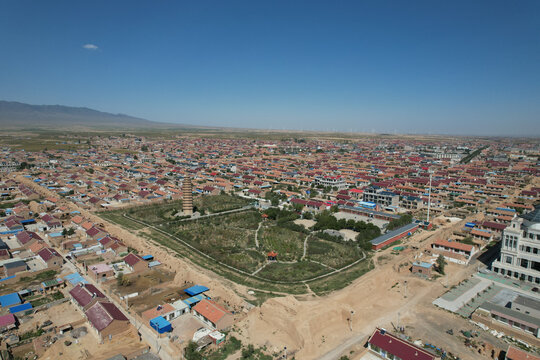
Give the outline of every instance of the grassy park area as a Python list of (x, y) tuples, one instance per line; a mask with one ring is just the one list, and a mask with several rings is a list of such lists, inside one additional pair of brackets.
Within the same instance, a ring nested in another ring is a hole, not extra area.
[[(370, 261), (365, 259), (366, 252), (360, 248), (356, 242), (338, 239), (313, 229), (307, 229), (293, 223), (299, 216), (296, 212), (284, 210), (261, 213), (253, 208), (231, 213), (220, 213), (228, 210), (243, 208), (247, 203), (244, 199), (222, 194), (197, 198), (196, 204), (207, 210), (206, 215), (201, 217), (188, 219), (176, 215), (181, 206), (181, 201), (173, 201), (98, 213), (102, 217), (131, 230), (141, 230), (140, 235), (146, 237), (157, 245), (163, 246), (176, 252), (178, 256), (185, 257), (222, 275), (231, 280), (254, 288), (298, 294), (306, 292), (306, 282), (314, 292), (327, 292), (344, 286), (370, 269)], [(277, 252), (277, 261), (268, 261), (267, 256), (269, 252)]]

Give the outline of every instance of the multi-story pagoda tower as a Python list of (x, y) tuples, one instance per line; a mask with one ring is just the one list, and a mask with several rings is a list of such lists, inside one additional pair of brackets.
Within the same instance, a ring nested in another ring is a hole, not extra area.
[(183, 214), (186, 215), (192, 215), (193, 213), (193, 204), (192, 185), (191, 178), (189, 177), (185, 177), (183, 181), (182, 188), (182, 204)]

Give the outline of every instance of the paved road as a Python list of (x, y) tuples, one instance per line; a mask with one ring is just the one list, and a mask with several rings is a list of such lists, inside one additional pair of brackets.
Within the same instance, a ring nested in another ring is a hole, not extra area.
[(330, 351), (318, 358), (318, 360), (336, 360), (348, 349), (358, 343), (362, 343), (367, 339), (367, 335), (360, 333), (354, 335), (339, 346)]
[(180, 222), (192, 221), (202, 219), (229, 214), (238, 212), (242, 212), (253, 208), (255, 207), (252, 205), (248, 205), (241, 208), (234, 209), (221, 212), (213, 213), (196, 217), (187, 218), (178, 220), (174, 220), (166, 223), (167, 224), (173, 223)]

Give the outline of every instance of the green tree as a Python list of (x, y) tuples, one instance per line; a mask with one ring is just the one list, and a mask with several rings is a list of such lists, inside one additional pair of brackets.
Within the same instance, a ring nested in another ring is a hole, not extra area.
[(242, 349), (242, 356), (241, 354), (242, 359), (252, 359), (254, 355), (255, 351), (255, 349), (253, 345), (251, 344), (250, 343), (247, 347)]
[(442, 275), (446, 274), (445, 273), (444, 269), (446, 264), (446, 261), (443, 255), (441, 253), (437, 259), (437, 271)]
[(123, 272), (119, 272), (117, 276), (117, 285), (119, 286), (123, 286), (125, 287), (130, 285), (131, 283), (130, 279), (125, 276), (124, 276)]
[(201, 354), (197, 351), (197, 347), (198, 347), (196, 343), (192, 341), (190, 341), (184, 350), (184, 355), (186, 359), (187, 360), (202, 360), (203, 358)]
[(403, 214), (405, 215), (401, 215), (399, 219), (395, 219), (389, 222), (387, 226), (387, 230), (393, 230), (401, 227), (411, 223), (413, 219), (411, 214)]
[(75, 229), (73, 228), (64, 228), (62, 232), (62, 235), (65, 236), (70, 236), (74, 234), (75, 233)]
[(302, 212), (304, 205), (302, 204), (295, 203), (294, 205), (293, 203), (294, 210), (298, 212)]

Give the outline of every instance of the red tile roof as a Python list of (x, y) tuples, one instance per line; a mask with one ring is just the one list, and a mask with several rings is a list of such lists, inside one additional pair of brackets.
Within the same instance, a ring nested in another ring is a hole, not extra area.
[(436, 359), (435, 355), (430, 353), (425, 350), (382, 330), (378, 329), (377, 328), (368, 341), (371, 344), (375, 345), (390, 354), (392, 354), (404, 360), (432, 360)]
[(97, 298), (106, 299), (105, 295), (98, 290), (94, 285), (90, 284), (81, 284), (76, 286), (71, 290), (69, 292), (76, 302), (82, 307), (86, 306), (91, 302), (94, 297), (93, 294)]
[(206, 299), (202, 299), (198, 304), (193, 307), (194, 312), (195, 311), (210, 321), (215, 324), (224, 316), (231, 313), (222, 306), (218, 304), (212, 300)]
[(506, 356), (507, 359), (516, 360), (540, 360), (540, 357), (516, 348), (511, 346), (510, 345), (507, 351)]
[(99, 331), (101, 331), (111, 324), (114, 320), (123, 321), (129, 321), (125, 315), (114, 305), (112, 303), (100, 301), (90, 307), (85, 313), (88, 319), (93, 326)]
[(139, 262), (144, 260), (139, 256), (132, 253), (130, 253), (124, 258), (124, 262), (130, 266), (132, 266)]
[(34, 232), (28, 231), (25, 231), (18, 233), (16, 236), (19, 242), (24, 245), (33, 239), (42, 240), (42, 238)]
[(434, 242), (433, 245), (436, 245), (445, 247), (453, 249), (467, 251), (467, 252), (471, 252), (474, 246), (472, 245), (462, 243), (455, 241), (450, 241), (442, 239), (441, 239)]
[(1, 316), (0, 317), (0, 328), (15, 324), (16, 320), (13, 314), (9, 314)]
[(37, 255), (41, 257), (45, 262), (56, 256), (59, 257), (60, 257), (60, 255), (55, 249), (51, 248), (45, 248), (41, 250), (40, 250)]

